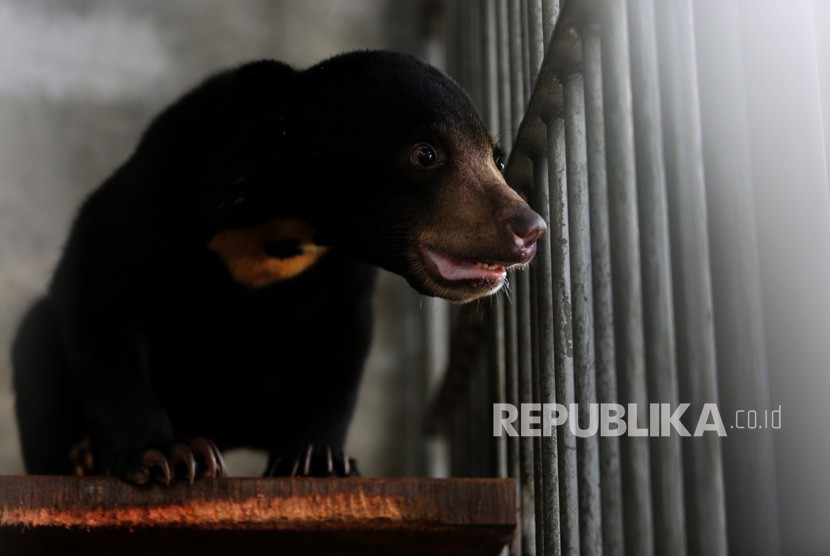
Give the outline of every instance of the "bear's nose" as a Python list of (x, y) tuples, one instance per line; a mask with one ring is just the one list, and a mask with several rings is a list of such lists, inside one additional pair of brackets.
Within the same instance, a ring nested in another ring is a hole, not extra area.
[(545, 233), (547, 229), (546, 224), (542, 217), (528, 207), (525, 208), (507, 221), (507, 226), (517, 247), (521, 249), (527, 249), (534, 245)]

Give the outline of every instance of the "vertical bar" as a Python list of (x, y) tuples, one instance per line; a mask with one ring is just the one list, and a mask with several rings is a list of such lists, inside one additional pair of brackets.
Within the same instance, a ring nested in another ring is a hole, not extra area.
[(510, 67), (509, 28), (507, 0), (497, 0), (496, 9), (497, 41), (498, 72), (499, 106), (499, 131), (497, 143), (508, 153), (511, 151), (516, 130), (512, 127), (511, 108), (512, 97)]
[(461, 444), (462, 439), (466, 437), (463, 434), (464, 419), (462, 418), (463, 408), (463, 400), (459, 400), (459, 405), (452, 410), (450, 430), (450, 460), (451, 476), (458, 477), (463, 476), (463, 462), (462, 460), (464, 448)]
[(482, 113), (492, 134), (500, 133), (498, 65), (496, 12), (496, 0), (482, 0), (480, 7), (480, 13), (482, 30), (481, 35), (481, 45), (483, 68), (483, 90), (485, 102)]
[[(448, 320), (449, 306), (448, 302), (435, 298), (419, 298), (422, 305), (422, 311), (426, 352), (425, 357), (427, 364), (428, 375), (426, 392), (428, 396), (436, 392), (441, 383), (448, 364)], [(427, 448), (429, 464), (428, 475), (432, 477), (446, 477), (450, 475), (449, 460), (449, 432), (428, 439)], [(448, 419), (446, 430), (451, 431), (452, 420)]]
[(543, 39), (546, 52), (550, 44), (553, 31), (560, 9), (560, 4), (559, 0), (542, 0), (543, 33)]
[[(604, 109), (602, 94), (601, 53), (598, 27), (590, 22), (583, 30), (583, 68), (584, 74), (586, 130), (591, 236), (591, 257), (594, 312), (594, 330), (596, 346), (597, 400), (601, 403), (618, 403), (617, 389), (611, 268), (608, 190), (606, 167)], [(621, 556), (624, 551), (621, 468), (619, 438), (612, 436), (600, 436), (600, 471), (602, 510), (601, 514), (603, 551), (604, 556)]]
[(477, 0), (464, 0), (463, 18), (460, 22), (461, 26), (466, 28), (466, 39), (469, 57), (461, 61), (468, 69), (467, 75), (468, 83), (467, 87), (480, 113), (486, 118), (487, 113), (486, 100), (486, 93), (484, 85), (484, 73), (481, 36), (483, 32), (481, 21), (481, 15)]
[[(480, 6), (482, 28), (481, 43), (484, 71), (484, 95), (486, 100), (485, 115), (491, 132), (498, 135), (500, 124), (500, 108), (499, 99), (496, 0), (483, 0)], [(505, 403), (505, 393), (504, 322), (504, 314), (500, 296), (492, 301), (489, 312), (493, 326), (492, 334), (494, 335), (493, 352), (489, 367), (490, 400), (494, 403)], [(496, 476), (507, 477), (507, 436), (492, 438), (490, 443), (492, 452), (491, 473)]]
[(523, 64), (523, 39), (520, 9), (520, 2), (516, 0), (506, 0), (508, 9), (509, 41), (509, 59), (511, 91), (511, 107), (513, 136), (515, 136), (524, 115), (525, 94)]
[[(642, 317), (642, 299), (633, 132), (630, 70), (628, 51), (627, 20), (624, 3), (607, 2), (602, 5), (602, 58), (604, 98), (606, 109), (605, 125), (611, 235), (611, 260), (614, 279), (613, 297), (620, 403), (628, 404), (628, 436), (621, 439), (623, 499), (626, 553), (648, 556), (654, 553), (650, 483), (648, 438), (632, 435), (632, 425), (643, 427), (647, 406)], [(630, 409), (639, 410), (636, 421), (631, 418)]]
[[(738, 6), (736, 0), (722, 0), (717, 3), (702, 3), (694, 6), (697, 51), (700, 89), (702, 135), (709, 237), (719, 239), (711, 244), (712, 282), (721, 409), (723, 415), (734, 415), (738, 409), (756, 408), (759, 414), (771, 410), (763, 319), (757, 230), (742, 66)], [(730, 430), (728, 440), (722, 443), (729, 553), (771, 556), (781, 553), (771, 429)]]
[[(537, 298), (536, 303), (538, 331), (537, 344), (539, 363), (537, 370), (541, 403), (556, 403), (556, 383), (554, 351), (554, 311), (552, 265), (551, 256), (552, 243), (551, 234), (545, 234), (537, 244), (536, 284)], [(537, 514), (537, 533), (541, 525), (544, 550), (546, 556), (559, 556), (561, 552), (558, 455), (557, 435), (555, 433), (541, 438), (541, 480), (544, 487), (542, 498), (543, 510), (541, 523)], [(548, 171), (548, 166), (544, 157), (537, 155), (533, 162), (534, 186), (533, 194), (535, 210), (548, 222), (550, 222), (550, 197)]]
[[(491, 355), (489, 361), (489, 378), (490, 394), (488, 398), (491, 403), (484, 408), (486, 413), (492, 417), (492, 403), (507, 403), (506, 382), (506, 343), (504, 301), (503, 296), (497, 296), (493, 300), (490, 310), (492, 326), (491, 332), (493, 336)], [(491, 438), (490, 442), (493, 447), (492, 451), (491, 474), (498, 477), (508, 477), (508, 456), (507, 449), (508, 435), (503, 435), (495, 438)]]
[(476, 402), (480, 399), (479, 364), (479, 358), (475, 357), (471, 369), (471, 374), (467, 377), (464, 407), (467, 417), (462, 425), (461, 432), (465, 437), (466, 449), (463, 458), (464, 463), (463, 468), (463, 477), (475, 477), (479, 475), (478, 470), (483, 452), (480, 448), (480, 439), (479, 428), (481, 424)]
[[(552, 282), (554, 317), (554, 354), (556, 394), (556, 401), (566, 408), (572, 408), (575, 401), (574, 394), (570, 267), (565, 140), (564, 120), (556, 116), (547, 122), (548, 172), (550, 179), (550, 213), (549, 220), (552, 268)], [(576, 439), (569, 426), (557, 426), (560, 497), (559, 503), (560, 513), (562, 554), (575, 556), (579, 554), (579, 515), (578, 500)]]
[(448, 74), (454, 76), (461, 84), (458, 62), (459, 57), (458, 52), (458, 44), (459, 46), (457, 27), (456, 23), (457, 19), (456, 15), (458, 4), (454, 2), (445, 3), (446, 16), (445, 14), (445, 23), (446, 29), (443, 34), (444, 40), (446, 44), (446, 70)]
[(527, 107), (530, 96), (532, 92), (535, 75), (531, 73), (532, 71), (530, 61), (530, 49), (531, 35), (529, 17), (529, 2), (532, 0), (517, 0), (520, 6), (520, 21), (522, 53), (522, 69), (523, 83), (525, 94), (523, 99), (523, 109)]
[[(502, 302), (505, 342), (505, 394), (506, 402), (518, 407), (520, 403), (519, 390), (518, 351), (518, 327), (517, 308), (519, 291), (516, 271), (511, 271), (508, 277), (507, 290)], [(507, 441), (507, 476), (516, 480), (516, 499), (519, 504), (517, 518), (519, 525), (518, 533), (514, 535), (510, 555), (519, 556), (521, 552), (525, 515), (525, 510), (522, 498), (521, 466), (519, 440), (519, 436), (508, 436)]]
[[(532, 354), (532, 403), (539, 404), (542, 400), (540, 374), (540, 369), (539, 298), (539, 272), (537, 268), (531, 266), (530, 297), (531, 334)], [(536, 553), (545, 556), (544, 533), (545, 513), (544, 502), (546, 494), (543, 478), (542, 447), (540, 437), (533, 437), (532, 449), (534, 476), (534, 488), (535, 526), (536, 533), (535, 544)]]
[(487, 350), (481, 349), (476, 356), (473, 366), (473, 374), (470, 378), (470, 399), (466, 401), (470, 409), (470, 419), (467, 423), (467, 433), (472, 439), (473, 445), (468, 456), (468, 477), (485, 477), (491, 474), (490, 463), (492, 431), (493, 423), (492, 418), (494, 409), (485, 407), (490, 398), (489, 385), (487, 374)]
[[(671, 239), (678, 333), (678, 360), (683, 398), (691, 403), (692, 414), (700, 415), (703, 403), (717, 403), (717, 383), (712, 314), (712, 297), (706, 224), (706, 203), (704, 187), (700, 121), (691, 4), (685, 0), (676, 0), (671, 2), (659, 2), (655, 5), (658, 22), (658, 45), (663, 65), (661, 75), (661, 95), (663, 103), (664, 145), (666, 156), (667, 182), (671, 184), (668, 197), (672, 222)], [(698, 438), (690, 438), (685, 444), (686, 484), (690, 550), (694, 554), (718, 555), (726, 553), (726, 538), (720, 438), (711, 433)]]
[[(574, 384), (578, 413), (569, 417), (577, 420), (583, 428), (590, 422), (591, 405), (597, 403), (596, 386), (596, 362), (595, 358), (591, 252), (591, 230), (589, 210), (584, 86), (582, 75), (574, 75), (565, 83), (564, 92), (570, 250), (573, 323)], [(602, 555), (602, 533), (600, 491), (599, 448), (598, 434), (577, 439), (579, 494), (579, 516), (580, 546), (583, 556)]]
[(529, 67), (529, 82), (530, 90), (532, 91), (541, 67), (544, 55), (545, 45), (545, 36), (543, 30), (543, 23), (542, 0), (527, 0), (528, 20), (528, 45)]
[[(659, 81), (655, 32), (654, 7), (652, 0), (629, 0), (628, 5), (635, 142), (639, 208), (640, 242), (644, 299), (644, 329), (646, 341), (646, 368), (650, 403), (667, 404), (673, 412), (678, 403), (674, 324), (665, 175), (660, 114)], [(686, 544), (681, 445), (679, 435), (670, 431), (669, 435), (650, 438), (652, 486), (654, 510), (655, 549), (658, 554), (686, 555)]]
[[(517, 341), (518, 385), (519, 403), (531, 403), (533, 399), (533, 362), (532, 351), (534, 347), (531, 339), (535, 326), (532, 322), (531, 307), (531, 282), (530, 271), (518, 272), (516, 277), (517, 329)], [(533, 438), (524, 436), (519, 439), (521, 503), (522, 511), (521, 534), (522, 538), (521, 545), (523, 556), (533, 556), (537, 555), (536, 546), (536, 503), (534, 495), (535, 482)]]
[(454, 21), (452, 23), (456, 40), (456, 55), (455, 66), (457, 73), (456, 77), (463, 88), (468, 91), (475, 102), (473, 92), (470, 88), (470, 65), (468, 61), (471, 55), (470, 50), (469, 39), (470, 31), (468, 25), (465, 25), (466, 15), (467, 0), (457, 0), (457, 2), (453, 2)]

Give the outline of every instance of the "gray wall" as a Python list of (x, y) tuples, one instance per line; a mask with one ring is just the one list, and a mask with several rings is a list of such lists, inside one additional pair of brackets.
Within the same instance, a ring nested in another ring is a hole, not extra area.
[[(0, 309), (0, 474), (22, 473), (12, 409), (8, 347), (21, 314), (34, 298), (42, 293), (58, 256), (71, 220), (80, 200), (128, 156), (150, 118), (184, 91), (213, 71), (256, 58), (278, 58), (301, 68), (339, 51), (361, 48), (389, 48), (413, 52), (416, 42), (418, 2), (394, 2), (390, 0), (144, 0), (140, 2), (103, 0), (0, 0)], [(398, 431), (407, 426), (402, 403), (389, 393), (400, 390), (412, 360), (400, 344), (413, 338), (399, 312), (414, 299), (400, 279), (384, 275), (378, 296), (379, 334), (350, 440), (351, 451), (360, 459), (365, 475), (410, 473), (403, 455), (404, 442)], [(259, 465), (231, 456), (232, 464), (239, 473), (260, 473)]]

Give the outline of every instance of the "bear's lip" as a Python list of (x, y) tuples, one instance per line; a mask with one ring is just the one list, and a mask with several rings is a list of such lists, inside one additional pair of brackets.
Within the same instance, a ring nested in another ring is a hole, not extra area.
[(452, 283), (470, 282), (495, 286), (499, 284), (505, 279), (507, 270), (527, 263), (533, 255), (534, 248), (525, 253), (521, 260), (513, 263), (504, 261), (467, 259), (452, 255), (433, 246), (422, 244), (419, 247), (425, 261), (426, 269), (433, 277), (445, 282)]

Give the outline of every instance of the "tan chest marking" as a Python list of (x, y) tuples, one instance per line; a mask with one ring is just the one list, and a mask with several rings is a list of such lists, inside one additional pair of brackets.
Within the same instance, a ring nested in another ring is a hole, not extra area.
[[(224, 230), (216, 234), (208, 243), (208, 248), (220, 256), (237, 282), (255, 288), (263, 287), (295, 277), (316, 263), (328, 249), (313, 243), (314, 229), (306, 221), (295, 219), (274, 219), (256, 227)], [(265, 250), (265, 246), (272, 242), (297, 242), (299, 254), (283, 258), (274, 257)]]

